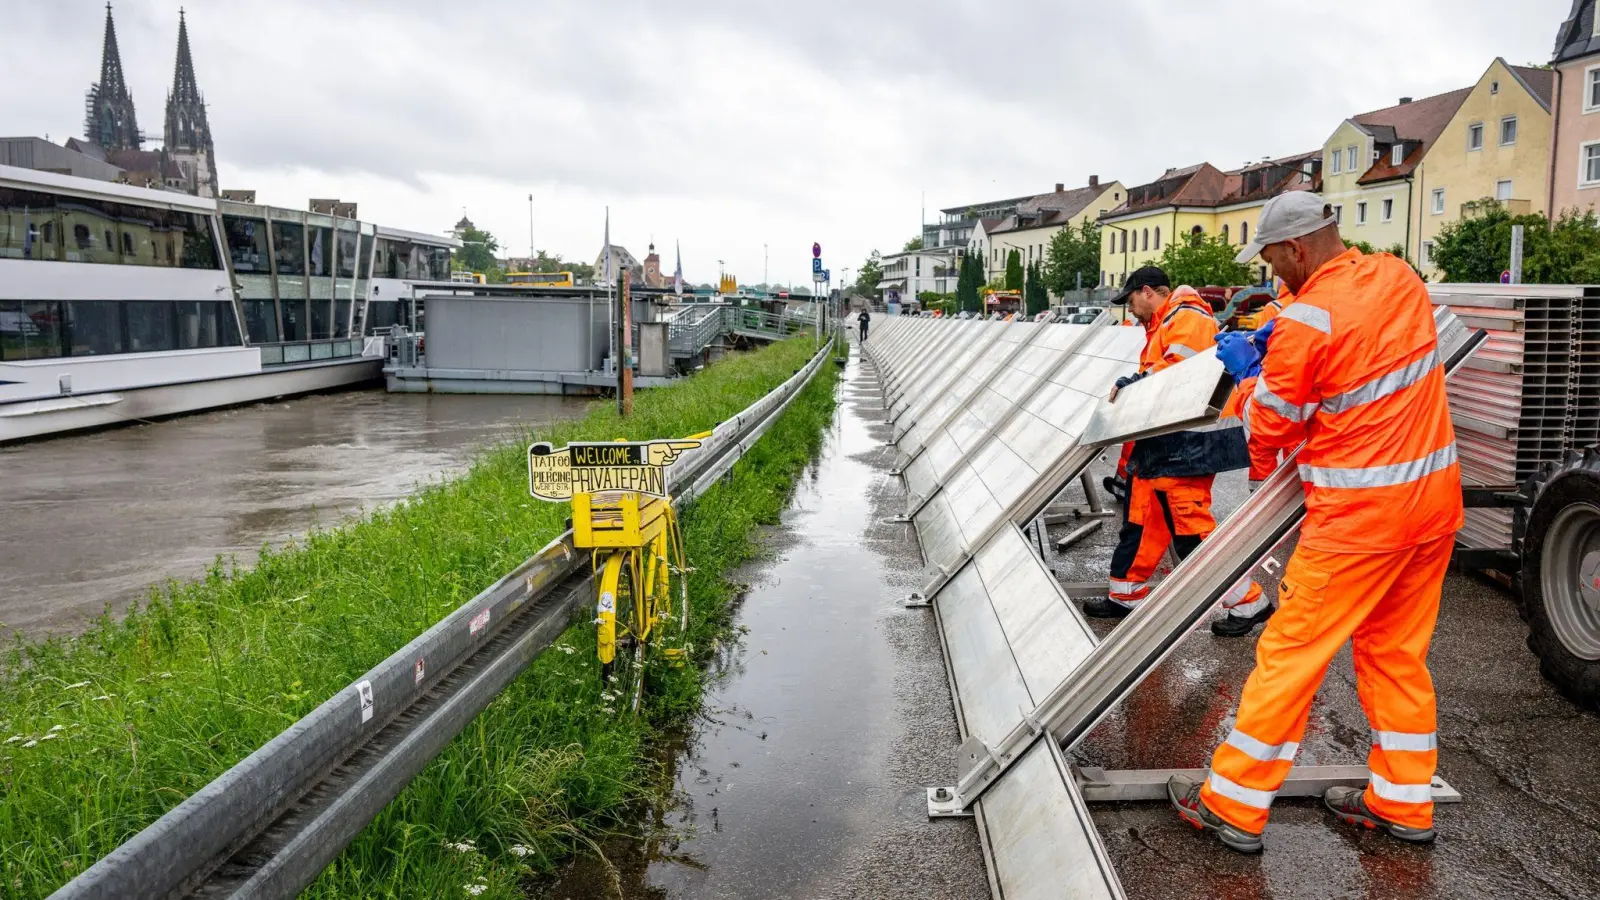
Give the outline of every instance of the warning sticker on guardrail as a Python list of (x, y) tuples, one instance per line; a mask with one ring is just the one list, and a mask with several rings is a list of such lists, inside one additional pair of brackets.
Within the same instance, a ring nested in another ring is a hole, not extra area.
[(356, 684), (360, 701), (361, 719), (364, 724), (373, 718), (374, 696), (370, 681), (364, 680)]
[(666, 469), (684, 452), (701, 446), (700, 440), (658, 440), (645, 442), (613, 442), (573, 443), (558, 450), (546, 441), (530, 445), (528, 453), (530, 494), (536, 498), (552, 502), (566, 502), (576, 493), (592, 493), (604, 491), (627, 491), (659, 497), (666, 497)]

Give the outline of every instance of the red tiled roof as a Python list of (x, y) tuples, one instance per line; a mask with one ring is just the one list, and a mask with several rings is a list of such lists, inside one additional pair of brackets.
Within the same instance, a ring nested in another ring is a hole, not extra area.
[(1351, 120), (1370, 132), (1392, 129), (1396, 140), (1416, 143), (1399, 166), (1392, 165), (1388, 154), (1382, 154), (1358, 180), (1358, 184), (1371, 184), (1409, 175), (1417, 166), (1471, 91), (1470, 87), (1354, 116)]
[(1521, 66), (1516, 66), (1507, 64), (1507, 68), (1542, 102), (1547, 109), (1551, 109), (1553, 101), (1555, 73), (1553, 69), (1543, 69)]

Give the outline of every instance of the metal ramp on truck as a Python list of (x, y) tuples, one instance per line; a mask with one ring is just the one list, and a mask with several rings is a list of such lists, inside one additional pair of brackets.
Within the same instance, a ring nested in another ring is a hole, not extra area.
[[(1213, 418), (1231, 383), (1212, 354), (1203, 354), (1126, 392), (1121, 410), (1101, 403), (1116, 378), (1133, 370), (1145, 336), (1140, 329), (1106, 327), (1102, 321), (1090, 326), (1040, 324), (1016, 335), (1012, 348), (975, 355), (961, 372), (946, 377), (947, 394), (918, 396), (902, 414), (916, 424), (896, 435), (911, 501), (908, 516), (917, 529), (931, 577), (916, 603), (933, 606), (938, 623), (963, 743), (958, 751), (959, 783), (929, 790), (930, 815), (976, 815), (995, 897), (1119, 898), (1124, 894), (1087, 810), (1090, 800), (1156, 799), (1163, 796), (1166, 773), (1077, 770), (1064, 755), (1149, 674), (1229, 589), (1296, 528), (1303, 514), (1303, 495), (1292, 458), (1101, 643), (1022, 532), (1102, 451), (1129, 437), (1188, 427)], [(978, 322), (897, 322), (891, 317), (867, 350), (882, 374), (914, 365), (933, 339), (929, 327), (969, 328)], [(1280, 796), (1309, 795), (1333, 784), (1364, 784), (1364, 766), (1297, 766)], [(1442, 307), (1435, 316), (1447, 369), (1456, 370), (1482, 339)], [(1439, 780), (1435, 800), (1459, 799)]]

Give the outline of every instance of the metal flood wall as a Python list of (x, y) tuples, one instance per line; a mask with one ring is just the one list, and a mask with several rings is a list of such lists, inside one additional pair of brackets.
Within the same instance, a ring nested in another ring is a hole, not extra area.
[(587, 301), (560, 299), (516, 300), (474, 296), (428, 296), (427, 302), (426, 359), (429, 369), (463, 369), (505, 371), (583, 372), (597, 370), (608, 346), (606, 303), (595, 300), (592, 311)]

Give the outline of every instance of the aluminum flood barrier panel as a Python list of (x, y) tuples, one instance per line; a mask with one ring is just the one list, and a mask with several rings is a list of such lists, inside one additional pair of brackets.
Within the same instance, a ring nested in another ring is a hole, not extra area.
[(989, 352), (974, 359), (971, 365), (954, 380), (946, 392), (931, 398), (923, 410), (913, 410), (903, 421), (896, 422), (895, 441), (900, 457), (895, 468), (903, 470), (924, 448), (929, 439), (965, 409), (975, 395), (1003, 368), (1052, 327), (1063, 327), (1031, 322), (1005, 323), (1000, 336)]
[(897, 369), (883, 385), (886, 400), (885, 407), (909, 386), (913, 386), (923, 379), (939, 365), (951, 351), (973, 335), (976, 331), (968, 327), (976, 323), (968, 321), (952, 321), (934, 330), (929, 341), (919, 354)]
[[(1071, 749), (1167, 656), (1231, 586), (1250, 573), (1257, 563), (1294, 532), (1304, 515), (1304, 496), (1294, 455), (1290, 456), (1233, 515), (1154, 589), (1148, 598), (1090, 653), (1074, 671), (1029, 712), (1023, 713), (1006, 737), (977, 751), (969, 746), (962, 751), (963, 769), (957, 792), (967, 803), (979, 796), (1045, 732), (1065, 749)], [(1446, 308), (1438, 307), (1435, 315), (1440, 351), (1447, 373), (1457, 371), (1482, 341), (1483, 333), (1469, 330)]]
[(899, 422), (901, 417), (909, 413), (913, 416), (912, 422), (934, 398), (946, 392), (973, 364), (977, 358), (989, 352), (1009, 325), (999, 322), (979, 321), (976, 335), (927, 382), (913, 390), (901, 391), (899, 397), (890, 401), (889, 422), (893, 425)]
[(897, 380), (891, 388), (885, 390), (885, 406), (890, 409), (890, 422), (897, 414), (896, 409), (904, 410), (909, 404), (911, 397), (921, 396), (932, 389), (932, 385), (951, 370), (964, 357), (970, 360), (970, 349), (976, 342), (992, 333), (989, 327), (1000, 323), (971, 320), (955, 322), (949, 327), (954, 337), (928, 356), (925, 363), (908, 369), (905, 377)]

